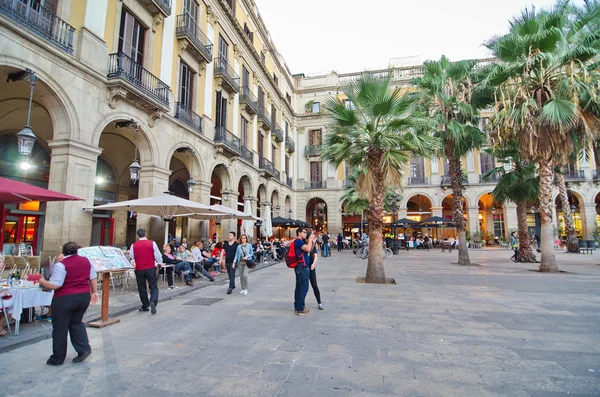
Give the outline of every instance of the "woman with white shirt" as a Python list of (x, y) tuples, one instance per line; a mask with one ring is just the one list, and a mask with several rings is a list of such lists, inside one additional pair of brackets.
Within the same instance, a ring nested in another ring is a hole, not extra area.
[(239, 267), (240, 281), (242, 290), (240, 293), (244, 295), (248, 295), (248, 277), (249, 269), (247, 265), (247, 260), (254, 259), (254, 252), (251, 244), (248, 243), (248, 239), (247, 235), (243, 234), (240, 237), (240, 244), (237, 249), (233, 264), (234, 269), (237, 263)]

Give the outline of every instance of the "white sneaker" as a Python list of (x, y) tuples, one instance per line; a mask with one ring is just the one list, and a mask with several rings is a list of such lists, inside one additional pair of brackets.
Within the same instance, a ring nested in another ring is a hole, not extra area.
[(244, 290), (241, 290), (240, 293), (241, 294), (243, 295), (244, 294)]
[(248, 290), (244, 290), (243, 293), (244, 295), (248, 295)]
[(324, 306), (322, 304), (318, 304), (319, 311), (320, 310), (324, 310)]

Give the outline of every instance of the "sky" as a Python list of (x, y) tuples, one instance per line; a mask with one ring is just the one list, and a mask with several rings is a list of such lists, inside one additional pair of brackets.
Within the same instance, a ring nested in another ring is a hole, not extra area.
[[(554, 0), (347, 0), (254, 0), (277, 49), (281, 53), (292, 73), (321, 74), (333, 71), (343, 73), (388, 68), (390, 58), (418, 56), (418, 63), (430, 59), (439, 59), (443, 53), (453, 60), (490, 57), (489, 51), (481, 44), (492, 36), (506, 33), (511, 19), (528, 6), (547, 7), (556, 4)], [(584, 0), (575, 0), (575, 4), (582, 4)]]

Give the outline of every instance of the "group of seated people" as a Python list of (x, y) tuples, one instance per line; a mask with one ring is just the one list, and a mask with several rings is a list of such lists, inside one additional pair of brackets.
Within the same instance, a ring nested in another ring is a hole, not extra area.
[[(163, 275), (166, 271), (166, 276), (169, 290), (179, 288), (174, 285), (173, 272), (180, 274), (184, 277), (187, 286), (193, 286), (192, 276), (198, 277), (204, 276), (214, 283), (215, 279), (207, 270), (216, 269), (214, 274), (218, 275), (218, 271), (220, 252), (221, 247), (216, 247), (210, 254), (203, 249), (203, 243), (200, 241), (194, 243), (191, 253), (182, 243), (177, 249), (174, 256), (171, 245), (167, 244), (163, 245), (163, 253), (162, 257), (164, 266), (158, 271)], [(218, 242), (217, 246), (222, 244)]]
[(260, 262), (264, 259), (266, 259), (267, 254), (271, 254), (274, 259), (278, 261), (283, 260), (286, 254), (288, 248), (290, 244), (290, 240), (284, 238), (280, 240), (276, 238), (271, 240), (263, 238), (261, 241), (257, 239), (253, 245), (252, 245), (257, 261)]

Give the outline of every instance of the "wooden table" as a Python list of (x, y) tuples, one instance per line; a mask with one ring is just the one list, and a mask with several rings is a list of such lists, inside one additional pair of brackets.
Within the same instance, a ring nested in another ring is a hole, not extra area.
[(109, 305), (110, 283), (110, 277), (111, 273), (123, 273), (131, 269), (120, 269), (118, 270), (114, 270), (99, 272), (102, 276), (102, 292), (101, 315), (101, 320), (89, 323), (89, 327), (102, 328), (120, 322), (120, 319), (116, 318), (109, 318)]

